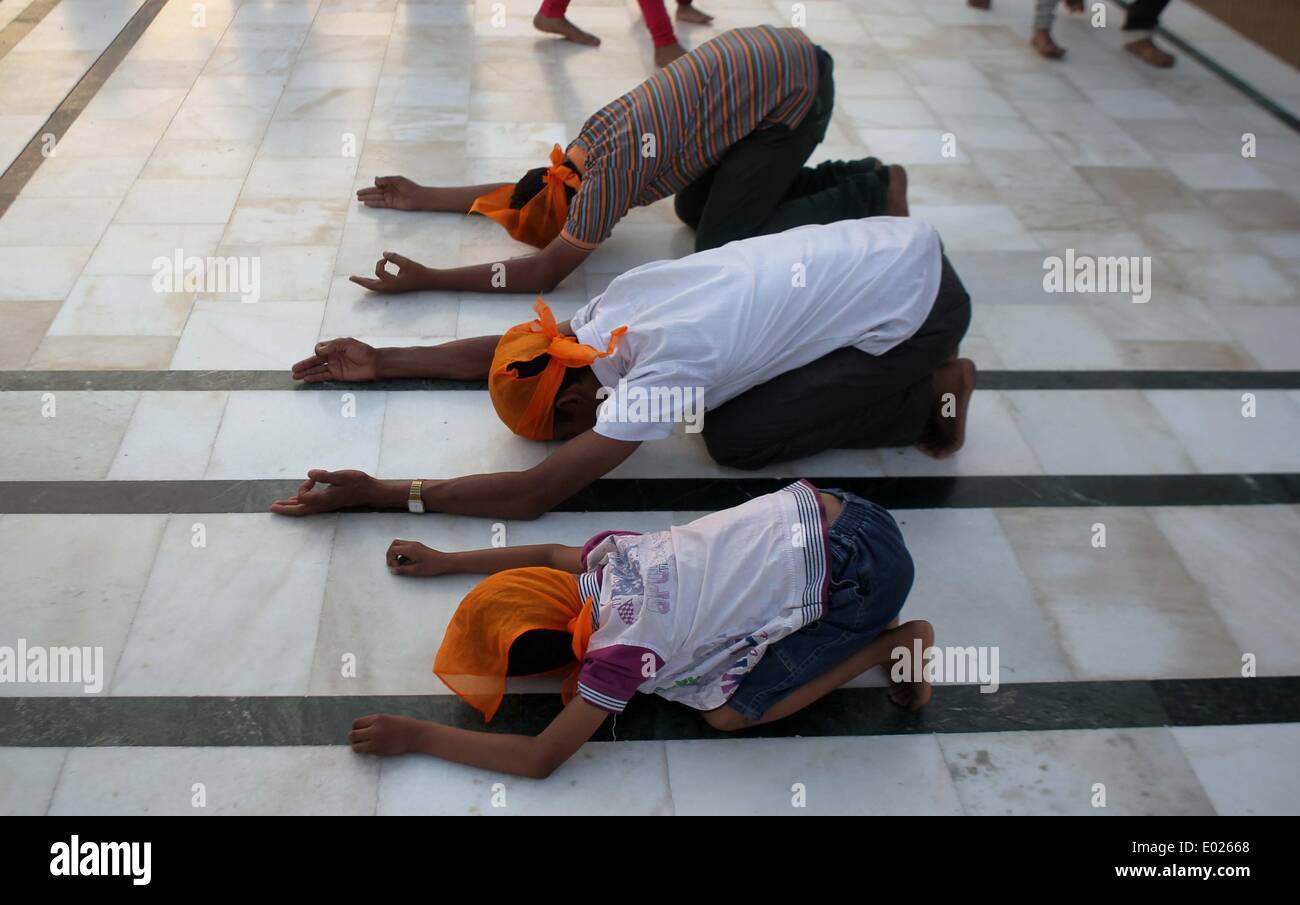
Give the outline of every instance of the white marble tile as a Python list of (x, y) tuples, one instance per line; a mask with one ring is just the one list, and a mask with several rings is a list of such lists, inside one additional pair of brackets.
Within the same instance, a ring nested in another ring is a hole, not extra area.
[(219, 224), (137, 224), (115, 223), (108, 227), (84, 271), (88, 275), (153, 275), (162, 268), (155, 266), (155, 261), (160, 257), (171, 263), (179, 249), (183, 258), (193, 257), (206, 258), (214, 253), (225, 228)]
[(260, 301), (252, 304), (224, 301), (198, 301), (186, 324), (170, 366), (178, 370), (286, 370), (295, 362), (307, 356), (316, 343), (325, 306), (324, 301)]
[(19, 198), (14, 201), (0, 222), (0, 246), (79, 246), (92, 245), (97, 242), (112, 218), (117, 207), (117, 199), (107, 198)]
[(976, 815), (1208, 815), (1215, 811), (1170, 730), (1162, 728), (1142, 729), (946, 734), (937, 737), (965, 812)]
[(145, 164), (146, 154), (94, 157), (55, 157), (46, 159), (23, 189), (23, 199), (49, 198), (119, 198), (125, 195)]
[(253, 140), (201, 141), (167, 139), (157, 145), (142, 173), (143, 178), (151, 180), (190, 179), (243, 179), (248, 172), (258, 147)]
[(1175, 727), (1171, 730), (1217, 813), (1224, 816), (1293, 815), (1300, 810), (1300, 786), (1294, 766), (1294, 753), (1300, 741), (1300, 727), (1293, 723), (1256, 725)]
[(255, 200), (242, 202), (236, 206), (229, 220), (224, 240), (227, 245), (337, 245), (341, 237), (348, 204), (346, 200), (316, 201), (286, 199), (282, 200)]
[[(56, 783), (65, 761), (67, 748), (31, 748), (7, 747), (0, 749), (0, 816), (41, 816), (46, 813), (53, 795)], [(0, 23), (5, 13), (0, 11)]]
[(246, 198), (283, 198), (328, 200), (346, 197), (350, 192), (357, 166), (357, 158), (340, 156), (335, 158), (321, 157), (298, 158), (262, 157), (255, 160), (244, 184), (243, 193)]
[(1243, 414), (1248, 404), (1242, 397), (1248, 391), (1147, 391), (1148, 399), (1180, 440), (1199, 470), (1209, 473), (1294, 471), (1296, 463), (1295, 439), (1300, 433), (1300, 407), (1282, 391), (1255, 391), (1255, 416), (1247, 417)]
[(139, 179), (126, 196), (116, 214), (116, 221), (122, 223), (199, 223), (224, 224), (229, 220), (243, 184), (242, 179)]
[[(404, 335), (455, 336), (460, 297), (458, 293), (425, 291), (397, 294), (377, 293), (351, 282), (346, 276), (337, 276), (333, 279), (321, 329), (323, 334), (334, 336), (365, 335), (395, 336)], [(373, 277), (373, 267), (358, 275)]]
[(1183, 474), (1195, 472), (1196, 468), (1178, 440), (1141, 393), (1136, 391), (1020, 391), (1005, 394), (1022, 434), (1047, 473), (1062, 475), (1101, 474)]
[(76, 247), (45, 246), (41, 247), (0, 247), (0, 271), (6, 278), (0, 282), (0, 301), (49, 300), (63, 300), (71, 291), (93, 250), (93, 245)]
[[(1006, 509), (995, 511), (1040, 604), (1054, 625), (1078, 679), (1110, 680), (1131, 678), (1225, 676), (1238, 673), (1241, 651), (1208, 601), (1206, 593), (1188, 573), (1180, 559), (1146, 510), (1108, 508), (1104, 509)], [(1103, 525), (1105, 546), (1094, 546), (1094, 539), (1100, 537)]]
[(378, 463), (386, 393), (342, 390), (337, 391), (250, 391), (231, 394), (204, 478), (209, 479), (306, 478), (308, 469), (358, 469), (374, 474)]
[(303, 695), (307, 690), (336, 519), (331, 515), (296, 520), (267, 514), (224, 514), (171, 515), (109, 692), (115, 695)]
[(219, 391), (142, 392), (107, 475), (108, 480), (154, 480), (163, 474), (170, 480), (198, 480), (203, 477), (226, 403), (228, 393)]
[(141, 5), (144, 0), (64, 0), (50, 11), (23, 39), (20, 46), (26, 51), (53, 51), (76, 50), (103, 51)]
[(1300, 667), (1300, 626), (1295, 618), (1295, 588), (1300, 586), (1300, 571), (1294, 553), (1300, 540), (1300, 514), (1291, 506), (1243, 506), (1239, 507), (1171, 507), (1152, 510), (1152, 517), (1181, 559), (1189, 574), (1206, 590), (1209, 601), (1244, 654), (1254, 654), (1256, 672), (1261, 675), (1295, 675)]
[(433, 392), (411, 391), (389, 393), (387, 413), (384, 420), (382, 449), (379, 460), (379, 475), (395, 478), (449, 478), (467, 474), (525, 470), (541, 462), (547, 455), (549, 445), (517, 437), (499, 421), (486, 391), (455, 391)]
[(918, 204), (911, 207), (912, 216), (930, 223), (938, 230), (946, 248), (957, 250), (1038, 250), (1039, 244), (1027, 231), (1013, 211), (1002, 205), (954, 205)]
[(668, 769), (676, 815), (797, 816), (803, 814), (835, 815), (872, 814), (955, 815), (962, 811), (935, 736), (875, 736), (871, 737), (759, 739), (667, 742)]
[(966, 442), (962, 449), (946, 459), (933, 459), (913, 447), (899, 447), (880, 450), (885, 473), (889, 475), (933, 475), (978, 474), (1034, 475), (1043, 473), (1042, 467), (1022, 435), (1009, 410), (1006, 394), (996, 391), (981, 391), (977, 388), (969, 404)]
[[(55, 647), (66, 646), (102, 648), (102, 695), (110, 689), (138, 603), (147, 581), (167, 516), (156, 515), (7, 515), (0, 518), (0, 549), (4, 549), (5, 565), (0, 575), (0, 636), (8, 646), (24, 638), (29, 646)], [(87, 693), (85, 684), (0, 684), (0, 696), (79, 696)], [(77, 549), (76, 564), (69, 564), (67, 549)]]
[(538, 781), (497, 774), (413, 754), (384, 762), (377, 812), (382, 815), (548, 815), (672, 815), (673, 807), (664, 742), (588, 743), (547, 780)]
[(51, 392), (23, 391), (0, 393), (0, 447), (6, 452), (0, 459), (0, 480), (99, 480), (105, 476), (140, 394), (133, 392)]
[[(1052, 623), (1039, 606), (993, 511), (974, 509), (942, 509), (893, 511), (914, 561), (915, 583), (899, 619), (927, 619), (934, 627), (938, 646), (998, 648), (998, 684), (1071, 680), (1075, 677)], [(876, 670), (851, 684), (884, 685), (884, 672)]]
[(181, 333), (193, 302), (193, 292), (160, 292), (155, 289), (153, 278), (146, 275), (86, 275), (77, 280), (49, 330), (50, 336), (83, 335), (106, 336), (175, 336)]
[(1300, 353), (1294, 339), (1300, 332), (1300, 308), (1247, 305), (1219, 307), (1219, 319), (1250, 354), (1262, 369), (1300, 370)]
[(1117, 369), (1123, 366), (1121, 351), (1088, 317), (1088, 313), (1069, 304), (1060, 302), (1046, 305), (1022, 304), (975, 305), (973, 323), (978, 325), (979, 333), (987, 338), (1008, 368), (1034, 370), (1081, 369)]
[(1240, 153), (1198, 153), (1190, 152), (1172, 153), (1165, 156), (1164, 165), (1185, 184), (1195, 190), (1232, 189), (1275, 189), (1273, 182), (1250, 160), (1241, 158)]
[(134, 815), (252, 815), (311, 816), (342, 815), (367, 816), (374, 813), (381, 762), (357, 756), (345, 745), (324, 747), (186, 747), (166, 748), (128, 747), (78, 748), (70, 751), (49, 810), (50, 814), (119, 816)]

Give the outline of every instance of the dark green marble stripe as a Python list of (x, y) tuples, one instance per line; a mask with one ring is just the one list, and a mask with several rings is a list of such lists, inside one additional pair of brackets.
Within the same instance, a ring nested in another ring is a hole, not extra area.
[[(686, 740), (734, 737), (816, 737), (1072, 730), (1300, 722), (1300, 676), (1245, 679), (1174, 679), (1003, 685), (996, 693), (984, 694), (975, 686), (936, 687), (931, 704), (920, 713), (905, 712), (889, 702), (883, 688), (840, 689), (791, 718), (731, 736), (710, 729), (693, 710), (650, 696), (641, 696), (615, 721), (607, 721), (595, 740)], [(245, 697), (62, 697), (0, 698), (0, 746), (27, 747), (162, 746), (282, 746), (343, 744), (353, 719), (373, 712), (395, 713), (466, 728), (537, 735), (561, 709), (558, 694), (507, 695), (493, 723), (485, 727), (479, 714), (449, 695), (411, 696)]]
[[(1268, 473), (1264, 474), (1045, 476), (863, 477), (813, 477), (815, 484), (852, 491), (890, 509), (1186, 506), (1300, 504), (1300, 473)], [(0, 513), (31, 514), (173, 513), (263, 513), (274, 500), (293, 495), (300, 480), (258, 480), (154, 481), (0, 481)], [(793, 478), (602, 479), (555, 507), (555, 511), (604, 512), (705, 510), (731, 507), (784, 486)]]

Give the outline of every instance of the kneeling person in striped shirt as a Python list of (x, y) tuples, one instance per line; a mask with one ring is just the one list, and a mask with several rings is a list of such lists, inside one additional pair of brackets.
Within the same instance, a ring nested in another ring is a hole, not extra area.
[[(592, 737), (610, 715), (621, 713), (638, 691), (697, 709), (712, 728), (728, 732), (775, 721), (796, 713), (868, 669), (889, 664), (895, 649), (931, 648), (935, 636), (928, 622), (896, 619), (913, 584), (913, 564), (896, 523), (887, 511), (853, 494), (802, 482), (668, 530), (646, 534), (609, 531), (594, 536), (581, 548), (553, 544), (444, 554), (413, 541), (395, 540), (386, 555), (391, 572), (423, 576), (470, 572), (492, 573), (466, 596), (449, 624), (433, 670), (460, 697), (491, 720), (500, 706), (508, 676), (564, 676), (564, 709), (537, 737), (475, 732), (391, 714), (358, 718), (348, 738), (355, 752), (379, 755), (422, 753), (486, 769), (539, 778), (550, 775)], [(917, 711), (930, 700), (931, 687), (924, 681), (893, 681), (889, 696), (897, 704)]]
[(591, 254), (630, 210), (674, 195), (677, 216), (696, 231), (695, 251), (715, 248), (737, 239), (780, 232), (798, 226), (881, 215), (907, 216), (906, 175), (901, 166), (886, 166), (875, 158), (804, 165), (828, 131), (834, 96), (831, 56), (797, 29), (763, 26), (730, 30), (680, 58), (644, 83), (593, 114), (566, 148), (554, 147), (550, 166), (534, 169), (517, 182), (457, 187), (422, 186), (403, 176), (383, 176), (356, 194), (369, 207), (482, 214), (496, 220), (513, 238), (540, 249), (539, 254), (445, 270), (428, 267), (392, 252), (385, 252), (372, 276), (352, 276), (352, 281), (372, 291), (457, 290), (492, 292), (551, 292)]

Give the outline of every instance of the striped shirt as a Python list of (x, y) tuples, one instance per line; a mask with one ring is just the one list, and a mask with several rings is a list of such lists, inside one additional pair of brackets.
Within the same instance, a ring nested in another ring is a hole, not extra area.
[(632, 91), (610, 103), (588, 119), (573, 143), (585, 156), (582, 186), (570, 204), (563, 237), (578, 247), (593, 248), (609, 236), (615, 224), (633, 207), (645, 205), (677, 193), (716, 165), (731, 147), (755, 130), (778, 125), (795, 128), (813, 106), (818, 85), (816, 48), (799, 29), (762, 26), (729, 30), (675, 61)]

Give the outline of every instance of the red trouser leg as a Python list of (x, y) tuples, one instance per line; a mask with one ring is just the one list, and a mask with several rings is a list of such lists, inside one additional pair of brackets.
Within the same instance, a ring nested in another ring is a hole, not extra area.
[(652, 38), (653, 46), (658, 48), (678, 43), (665, 4), (664, 0), (638, 0), (644, 20)]
[(544, 0), (539, 11), (542, 16), (554, 18), (563, 18), (567, 10), (569, 4), (569, 0)]

